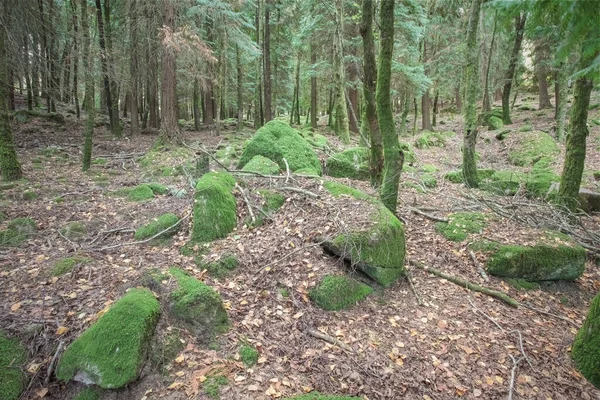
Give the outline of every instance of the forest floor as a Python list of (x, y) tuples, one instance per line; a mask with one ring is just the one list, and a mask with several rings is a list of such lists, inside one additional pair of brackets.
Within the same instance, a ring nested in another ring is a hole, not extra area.
[[(46, 376), (59, 343), (69, 344), (130, 287), (137, 286), (144, 271), (180, 266), (216, 289), (223, 296), (232, 328), (209, 347), (200, 346), (191, 335), (161, 320), (160, 336), (175, 332), (183, 347), (175, 359), (160, 370), (147, 366), (140, 381), (125, 389), (105, 392), (103, 399), (264, 399), (284, 397), (314, 390), (324, 393), (357, 395), (370, 399), (442, 399), (457, 398), (506, 399), (511, 391), (514, 399), (600, 399), (600, 393), (574, 369), (569, 348), (587, 313), (590, 299), (600, 290), (600, 271), (590, 256), (584, 276), (572, 283), (542, 283), (538, 289), (522, 291), (495, 277), (486, 284), (469, 255), (468, 243), (482, 238), (524, 244), (542, 232), (493, 212), (489, 205), (535, 211), (546, 207), (521, 196), (501, 197), (443, 180), (443, 174), (460, 166), (462, 118), (453, 114), (441, 114), (438, 129), (458, 132), (442, 146), (416, 150), (417, 162), (402, 176), (398, 214), (406, 224), (407, 258), (506, 293), (520, 302), (547, 313), (540, 313), (524, 306), (514, 309), (493, 298), (466, 289), (415, 268), (409, 269), (416, 292), (422, 301), (421, 307), (406, 278), (340, 313), (323, 311), (309, 301), (307, 293), (323, 276), (346, 268), (338, 259), (326, 255), (313, 239), (331, 226), (357, 219), (355, 199), (346, 198), (333, 213), (326, 200), (286, 191), (286, 203), (268, 224), (252, 229), (244, 225), (248, 210), (242, 197), (238, 195), (238, 227), (228, 238), (206, 245), (205, 261), (233, 251), (241, 262), (234, 274), (218, 279), (211, 278), (179, 250), (189, 240), (190, 218), (174, 239), (162, 243), (125, 245), (134, 241), (133, 230), (162, 213), (173, 212), (181, 217), (190, 214), (194, 195), (186, 174), (166, 176), (167, 169), (195, 159), (194, 152), (185, 146), (166, 152), (145, 166), (135, 160), (150, 149), (156, 137), (148, 135), (117, 140), (103, 127), (96, 130), (93, 169), (83, 174), (80, 167), (83, 122), (70, 115), (64, 125), (40, 118), (14, 126), (17, 148), (27, 179), (0, 193), (0, 206), (7, 219), (31, 216), (37, 223), (38, 234), (19, 247), (0, 249), (0, 327), (21, 337), (31, 352), (27, 368), (33, 380), (23, 398), (68, 399), (82, 387), (75, 384), (66, 385)], [(463, 242), (450, 242), (437, 232), (433, 220), (413, 212), (414, 207), (442, 218), (455, 211), (480, 211), (489, 215), (489, 225)], [(483, 127), (478, 141), (481, 168), (509, 169), (504, 145)], [(180, 196), (164, 195), (143, 203), (127, 201), (118, 190), (152, 180), (180, 190)], [(218, 138), (211, 132), (184, 132), (185, 142), (212, 150), (245, 140), (253, 133), (249, 128), (239, 135), (228, 129)], [(512, 131), (529, 122), (536, 130), (552, 127), (553, 110), (515, 111)], [(600, 127), (591, 127), (585, 171), (600, 171)], [(90, 259), (63, 276), (51, 275), (56, 260), (75, 255)], [(246, 341), (260, 352), (259, 364), (246, 369), (237, 355), (240, 343)], [(322, 180), (292, 177), (287, 185), (323, 194)], [(58, 230), (72, 220), (85, 224), (84, 236), (68, 240)], [(422, 165), (435, 165), (438, 187), (429, 190), (421, 184)], [(246, 188), (282, 186), (278, 180), (246, 177)], [(342, 349), (308, 333), (317, 330), (348, 344), (352, 351)], [(216, 393), (207, 389), (206, 377), (217, 374), (228, 380)], [(586, 229), (599, 230), (599, 216), (584, 217)], [(338, 180), (373, 194), (367, 182)], [(586, 173), (584, 187), (600, 189), (590, 173)], [(532, 97), (519, 99), (519, 104), (535, 105)], [(555, 162), (558, 173), (565, 151), (561, 144), (562, 154)], [(333, 146), (343, 148), (323, 127)], [(485, 264), (484, 255), (477, 253), (479, 263)], [(598, 118), (599, 110), (594, 110), (590, 118)], [(412, 145), (413, 137), (401, 137)], [(514, 364), (525, 353), (526, 359)]]

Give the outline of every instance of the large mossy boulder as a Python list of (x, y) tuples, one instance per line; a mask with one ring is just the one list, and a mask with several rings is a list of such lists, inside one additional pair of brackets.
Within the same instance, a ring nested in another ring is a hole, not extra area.
[(0, 247), (18, 246), (28, 238), (36, 233), (36, 224), (34, 220), (30, 218), (17, 218), (8, 222), (5, 230), (0, 231)]
[(60, 380), (67, 381), (75, 380), (89, 384), (94, 384), (104, 388), (120, 388), (137, 379), (144, 363), (148, 347), (158, 320), (160, 312), (160, 305), (150, 290), (144, 289), (132, 289), (120, 299), (86, 331), (67, 348), (60, 361), (57, 371), (57, 376)]
[(338, 311), (349, 307), (357, 303), (367, 297), (373, 291), (371, 287), (352, 278), (344, 276), (336, 276), (330, 275), (323, 278), (323, 279), (316, 288), (312, 289), (309, 293), (310, 298), (321, 308), (330, 311)]
[(286, 170), (284, 157), (287, 162), (291, 171), (294, 172), (302, 169), (309, 168), (321, 174), (321, 165), (319, 160), (312, 147), (302, 135), (283, 121), (274, 120), (269, 122), (259, 129), (251, 140), (246, 145), (243, 151), (238, 164), (238, 168), (243, 168), (255, 155), (260, 155), (268, 158), (278, 164), (281, 170)]
[(325, 182), (324, 186), (333, 196), (348, 195), (364, 202), (365, 212), (369, 214), (371, 221), (370, 225), (350, 229), (324, 242), (324, 247), (329, 251), (347, 260), (355, 267), (383, 286), (389, 286), (405, 273), (404, 263), (405, 251), (405, 240), (404, 227), (398, 218), (393, 214), (378, 200), (356, 189), (334, 182)]
[(583, 273), (585, 268), (586, 252), (584, 248), (578, 245), (565, 235), (554, 232), (546, 232), (538, 240), (537, 245), (525, 246), (510, 244), (496, 244), (489, 246), (491, 253), (486, 265), (489, 273), (496, 276), (511, 278), (524, 279), (528, 281), (547, 281), (564, 280), (571, 281), (580, 277)]
[(261, 155), (255, 155), (242, 169), (243, 171), (254, 172), (266, 175), (277, 175), (280, 171), (279, 165), (268, 158)]
[(592, 301), (585, 321), (576, 336), (572, 346), (571, 355), (576, 367), (588, 381), (600, 389), (600, 294), (597, 294)]
[(183, 271), (177, 268), (171, 268), (168, 273), (177, 281), (177, 289), (170, 294), (169, 309), (174, 318), (178, 319), (183, 325), (197, 336), (202, 342), (207, 343), (211, 341), (215, 334), (223, 333), (227, 331), (229, 327), (229, 319), (220, 295), (214, 289)]
[(369, 169), (369, 149), (362, 147), (355, 147), (333, 155), (327, 159), (327, 175), (339, 178), (348, 178), (360, 180), (369, 180), (370, 176)]
[(27, 358), (27, 351), (17, 338), (9, 338), (6, 333), (0, 330), (0, 400), (15, 400), (19, 399), (21, 394), (25, 389), (27, 381), (27, 376), (22, 370)]
[(235, 180), (229, 173), (215, 172), (203, 175), (201, 179), (197, 182), (193, 212), (193, 220), (192, 241), (199, 242), (207, 242), (226, 237), (236, 226), (237, 222), (236, 213), (237, 209), (236, 200), (233, 194), (233, 190), (235, 186)]
[(510, 164), (518, 166), (531, 166), (543, 158), (554, 159), (560, 152), (558, 146), (552, 137), (546, 133), (541, 131), (530, 131), (508, 136), (505, 142), (509, 150), (508, 157)]
[(135, 233), (135, 240), (143, 240), (154, 236), (162, 232), (157, 238), (167, 238), (173, 236), (179, 230), (179, 225), (174, 225), (179, 222), (179, 217), (172, 213), (167, 213), (161, 215), (153, 220), (137, 229)]

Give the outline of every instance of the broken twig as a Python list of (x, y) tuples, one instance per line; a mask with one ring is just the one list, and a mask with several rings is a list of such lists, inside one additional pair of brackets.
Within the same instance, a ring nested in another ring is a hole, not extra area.
[(473, 251), (469, 250), (469, 254), (472, 260), (480, 275), (481, 275), (485, 282), (489, 282), (489, 277), (477, 259), (476, 256)]
[(309, 329), (305, 331), (310, 335), (314, 337), (325, 341), (329, 343), (337, 346), (349, 352), (354, 352), (352, 348), (348, 345), (340, 340), (329, 335), (313, 329)]

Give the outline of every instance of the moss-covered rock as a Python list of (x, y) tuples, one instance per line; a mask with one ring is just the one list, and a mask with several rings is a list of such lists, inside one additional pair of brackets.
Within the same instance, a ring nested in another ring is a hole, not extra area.
[(556, 183), (560, 182), (560, 177), (556, 175), (550, 166), (552, 161), (550, 158), (544, 157), (535, 163), (529, 175), (527, 176), (525, 185), (528, 195), (532, 197), (544, 198), (550, 194), (552, 185)]
[(468, 234), (475, 233), (480, 233), (487, 225), (487, 219), (484, 214), (473, 212), (460, 212), (448, 216), (448, 223), (442, 222), (436, 223), (436, 230), (449, 240), (459, 242), (463, 241), (467, 238)]
[(571, 355), (576, 367), (588, 381), (600, 389), (600, 294), (597, 294), (592, 301), (585, 321), (576, 336), (572, 346)]
[(284, 399), (282, 400), (361, 400), (361, 398), (357, 397), (337, 395), (332, 395), (322, 394), (318, 392), (310, 392), (312, 393), (304, 394)]
[(320, 134), (312, 132), (312, 129), (302, 129), (300, 132), (301, 134), (312, 147), (323, 150), (329, 146), (329, 140), (324, 136)]
[(422, 149), (426, 149), (432, 147), (443, 147), (446, 145), (446, 141), (447, 135), (439, 132), (434, 132), (425, 130), (416, 138), (415, 143), (415, 147)]
[(538, 244), (533, 246), (505, 245), (498, 245), (486, 262), (488, 271), (492, 275), (511, 278), (520, 278), (532, 282), (558, 280), (575, 280), (581, 276), (585, 268), (586, 252), (584, 248), (578, 245), (564, 235), (553, 232), (547, 232), (539, 238)]
[(19, 399), (26, 386), (27, 380), (27, 376), (22, 370), (27, 358), (27, 351), (17, 338), (9, 338), (6, 333), (0, 330), (0, 400), (15, 400)]
[(338, 276), (328, 275), (320, 282), (318, 286), (309, 292), (310, 297), (319, 307), (329, 311), (338, 311), (349, 307), (364, 299), (372, 292), (372, 288), (367, 285), (356, 280), (345, 276)]
[(7, 247), (12, 246), (18, 246), (28, 238), (36, 233), (36, 224), (34, 220), (30, 218), (17, 218), (8, 222), (7, 227), (5, 230), (0, 231), (0, 247), (3, 246)]
[(178, 288), (170, 294), (170, 310), (174, 317), (183, 323), (185, 327), (189, 329), (196, 334), (201, 341), (206, 342), (210, 342), (215, 334), (226, 332), (229, 326), (229, 320), (220, 295), (214, 289), (179, 269), (175, 268), (171, 268), (169, 272), (177, 282)]
[(153, 194), (158, 195), (162, 195), (166, 194), (170, 191), (169, 190), (166, 186), (156, 182), (152, 182), (144, 184), (146, 185), (152, 190)]
[(143, 365), (148, 345), (152, 337), (160, 312), (160, 304), (148, 289), (132, 289), (120, 299), (86, 331), (67, 348), (60, 361), (57, 371), (57, 377), (64, 381), (76, 380), (89, 384), (95, 384), (103, 388), (119, 388), (137, 379)]
[(495, 193), (507, 195), (513, 195), (517, 193), (521, 186), (526, 180), (526, 175), (520, 172), (507, 170), (502, 171), (497, 171), (491, 176), (480, 184), (480, 188)]
[(238, 352), (241, 360), (247, 367), (251, 367), (257, 363), (259, 356), (259, 352), (253, 347), (247, 343), (242, 343), (240, 347)]
[(151, 199), (154, 197), (154, 193), (152, 189), (146, 184), (141, 184), (132, 189), (127, 195), (127, 199), (131, 201), (143, 201)]
[(229, 173), (215, 173), (206, 173), (197, 183), (193, 214), (193, 220), (192, 241), (199, 242), (206, 242), (225, 237), (236, 227), (237, 221), (236, 217), (237, 207), (236, 200), (232, 192), (235, 186), (235, 180)]
[[(142, 226), (136, 230), (135, 235), (135, 240), (143, 240), (151, 237), (165, 230), (165, 232), (158, 237), (165, 238), (173, 236), (179, 229), (179, 225), (173, 226), (179, 221), (179, 217), (172, 213), (166, 213), (154, 219), (150, 222)], [(167, 228), (172, 227), (171, 230)]]
[(530, 132), (524, 132), (518, 135), (512, 135), (507, 138), (507, 146), (509, 150), (508, 157), (510, 163), (517, 166), (529, 166), (544, 158), (554, 159), (560, 152), (558, 146), (552, 137), (546, 133), (541, 131), (532, 131)]
[(324, 187), (334, 196), (345, 194), (349, 194), (357, 199), (365, 201), (365, 211), (370, 213), (373, 225), (365, 226), (339, 234), (332, 239), (324, 243), (325, 248), (348, 261), (377, 282), (384, 286), (388, 286), (394, 283), (398, 278), (404, 274), (405, 238), (403, 224), (379, 201), (356, 189), (333, 182), (325, 182)]
[(87, 231), (85, 225), (80, 221), (72, 221), (63, 225), (59, 230), (60, 234), (70, 240), (77, 240), (82, 238), (86, 235)]
[(327, 175), (339, 178), (348, 178), (360, 180), (369, 180), (370, 176), (369, 169), (369, 149), (362, 147), (355, 147), (333, 155), (327, 159)]
[(321, 165), (317, 156), (308, 142), (302, 136), (298, 131), (292, 128), (283, 121), (276, 120), (272, 120), (259, 129), (254, 136), (246, 145), (243, 151), (238, 164), (238, 168), (244, 167), (254, 156), (261, 155), (277, 163), (282, 170), (287, 169), (283, 160), (285, 158), (291, 171), (294, 172), (303, 168), (311, 168), (321, 174)]
[(491, 116), (488, 120), (488, 129), (491, 130), (496, 130), (501, 128), (504, 126), (501, 118), (495, 116)]
[(254, 172), (266, 175), (277, 175), (280, 171), (279, 165), (268, 158), (264, 157), (261, 155), (255, 155), (241, 170), (247, 171)]
[(201, 263), (200, 267), (206, 269), (209, 275), (215, 278), (220, 278), (224, 277), (228, 275), (238, 267), (239, 263), (238, 259), (235, 254), (227, 253), (222, 255), (219, 259), (206, 263)]
[(73, 256), (71, 257), (61, 258), (54, 263), (51, 273), (54, 276), (60, 276), (66, 274), (70, 272), (77, 266), (86, 264), (92, 261), (92, 259), (86, 257), (80, 256)]

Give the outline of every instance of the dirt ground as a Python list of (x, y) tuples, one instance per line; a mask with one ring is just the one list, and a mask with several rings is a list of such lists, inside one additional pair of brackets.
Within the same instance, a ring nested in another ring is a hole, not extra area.
[[(321, 195), (317, 198), (279, 189), (287, 197), (283, 208), (264, 226), (252, 229), (244, 225), (248, 208), (238, 191), (238, 228), (226, 238), (207, 245), (205, 261), (233, 251), (241, 263), (232, 275), (215, 280), (198, 268), (193, 257), (181, 255), (180, 249), (189, 239), (190, 218), (171, 242), (134, 244), (133, 230), (162, 213), (171, 212), (183, 217), (191, 212), (194, 197), (187, 175), (165, 176), (155, 174), (152, 165), (141, 166), (138, 157), (150, 149), (156, 137), (150, 135), (114, 140), (104, 126), (95, 130), (94, 159), (104, 158), (84, 174), (80, 167), (83, 122), (68, 114), (65, 125), (39, 118), (14, 126), (17, 148), (26, 178), (15, 187), (0, 192), (0, 209), (8, 218), (31, 217), (37, 222), (38, 234), (19, 247), (0, 249), (0, 327), (22, 338), (31, 353), (27, 367), (32, 380), (23, 398), (68, 399), (82, 387), (77, 384), (63, 384), (47, 374), (59, 344), (67, 345), (96, 320), (97, 315), (131, 287), (137, 286), (144, 271), (179, 266), (216, 289), (223, 296), (232, 328), (209, 347), (201, 346), (187, 332), (179, 332), (184, 350), (160, 372), (147, 365), (140, 381), (127, 388), (104, 394), (106, 399), (210, 399), (203, 387), (206, 377), (216, 373), (226, 376), (229, 383), (221, 388), (220, 399), (266, 399), (284, 397), (315, 390), (325, 393), (355, 395), (370, 399), (506, 399), (511, 391), (513, 399), (600, 399), (600, 393), (574, 369), (569, 348), (586, 315), (589, 302), (600, 287), (599, 269), (590, 256), (584, 276), (572, 283), (544, 283), (539, 289), (522, 291), (493, 276), (487, 284), (478, 272), (466, 245), (481, 238), (519, 243), (542, 232), (493, 212), (486, 204), (516, 207), (526, 212), (537, 209), (524, 197), (505, 198), (444, 181), (443, 174), (460, 166), (461, 116), (443, 113), (438, 129), (458, 132), (442, 147), (417, 150), (417, 162), (402, 177), (398, 215), (406, 225), (407, 258), (509, 294), (524, 305), (516, 309), (490, 297), (471, 291), (415, 268), (409, 268), (415, 291), (404, 278), (385, 290), (377, 287), (373, 296), (345, 311), (327, 313), (308, 301), (308, 292), (324, 275), (348, 270), (339, 260), (324, 253), (313, 238), (361, 219), (359, 202), (348, 197), (334, 202), (323, 189), (321, 179), (291, 177), (286, 184), (283, 180), (241, 177), (249, 194), (258, 188), (292, 186)], [(442, 218), (455, 211), (480, 211), (490, 215), (490, 225), (461, 243), (448, 241), (435, 230), (435, 221), (413, 212), (413, 207)], [(114, 191), (152, 180), (183, 191), (181, 196), (163, 195), (139, 204), (115, 195)], [(505, 146), (483, 127), (479, 137), (480, 167), (509, 169)], [(184, 132), (185, 142), (214, 151), (236, 138), (231, 129), (218, 138), (211, 132)], [(553, 110), (515, 112), (512, 131), (529, 122), (538, 130), (552, 127)], [(600, 170), (600, 126), (591, 126), (586, 171)], [(93, 260), (58, 278), (50, 272), (56, 260), (77, 254)], [(246, 369), (239, 359), (238, 348), (244, 339), (260, 351), (258, 365)], [(156, 163), (173, 167), (194, 159), (194, 151), (184, 148), (167, 153)], [(87, 227), (84, 237), (70, 241), (58, 229), (69, 221), (80, 221)], [(419, 188), (422, 164), (436, 165), (437, 188)], [(318, 330), (349, 345), (351, 352), (309, 334)], [(596, 232), (600, 221), (595, 215), (584, 217), (585, 228)], [(374, 194), (368, 183), (338, 180)], [(163, 318), (158, 335), (177, 330)], [(591, 174), (585, 174), (584, 186), (599, 189)], [(23, 192), (35, 191), (36, 199), (25, 200)], [(523, 98), (517, 103), (535, 105), (533, 98)], [(555, 165), (559, 173), (565, 148)], [(485, 255), (477, 253), (478, 262), (484, 265)], [(330, 137), (333, 146), (341, 147), (335, 138)], [(413, 137), (402, 137), (403, 141), (414, 143)], [(598, 118), (599, 110), (594, 110), (590, 118)], [(249, 127), (242, 135), (251, 135)]]

